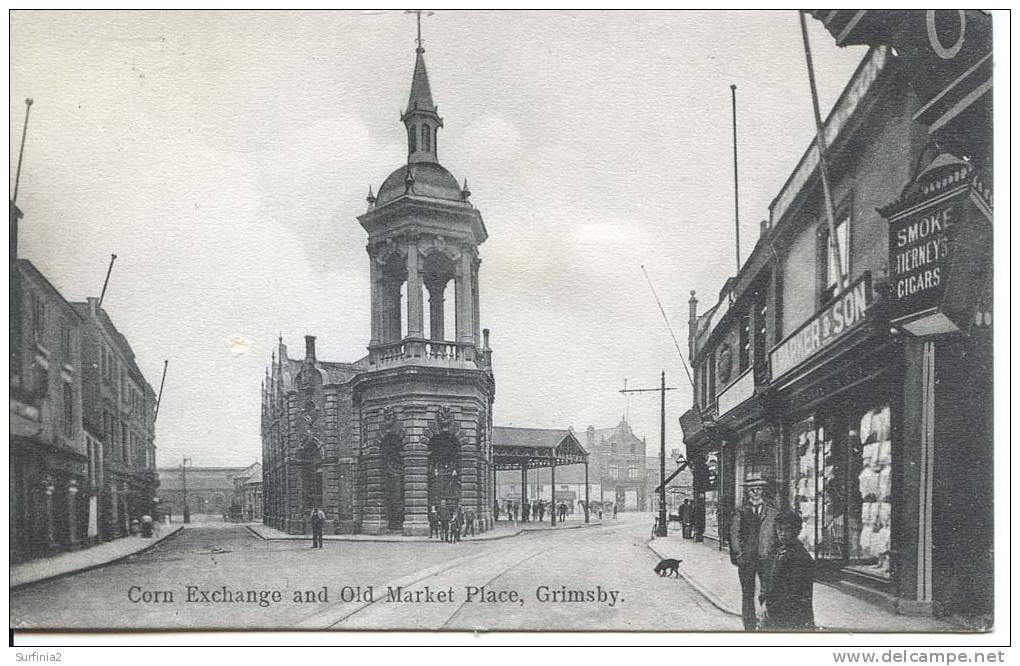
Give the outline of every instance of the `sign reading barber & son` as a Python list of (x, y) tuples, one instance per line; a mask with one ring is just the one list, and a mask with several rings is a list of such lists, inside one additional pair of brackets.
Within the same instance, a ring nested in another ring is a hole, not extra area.
[(872, 302), (869, 274), (865, 274), (859, 278), (822, 310), (779, 344), (771, 352), (770, 357), (773, 378), (777, 379), (796, 367), (819, 351), (830, 345), (865, 320), (867, 310)]

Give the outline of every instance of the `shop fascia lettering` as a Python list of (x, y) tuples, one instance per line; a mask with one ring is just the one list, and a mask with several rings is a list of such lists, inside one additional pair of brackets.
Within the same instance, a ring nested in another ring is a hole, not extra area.
[(778, 378), (836, 340), (852, 328), (865, 319), (867, 309), (871, 303), (869, 281), (866, 274), (860, 278), (817, 315), (771, 351), (772, 374), (774, 378)]

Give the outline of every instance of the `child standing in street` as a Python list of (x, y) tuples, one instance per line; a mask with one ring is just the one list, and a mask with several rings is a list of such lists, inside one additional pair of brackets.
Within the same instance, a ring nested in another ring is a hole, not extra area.
[(815, 628), (813, 613), (813, 559), (798, 538), (802, 525), (802, 517), (791, 509), (785, 509), (774, 521), (779, 544), (772, 558), (769, 585), (766, 591), (766, 617), (765, 628), (769, 630), (811, 630)]

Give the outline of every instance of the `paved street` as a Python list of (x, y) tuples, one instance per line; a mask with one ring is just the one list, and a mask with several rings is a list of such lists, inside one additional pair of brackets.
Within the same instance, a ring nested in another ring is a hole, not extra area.
[[(110, 566), (16, 590), (11, 599), (11, 626), (27, 628), (251, 628), (593, 630), (739, 630), (739, 619), (721, 613), (682, 581), (661, 579), (651, 571), (658, 559), (643, 545), (649, 531), (644, 516), (621, 516), (621, 520), (589, 529), (526, 534), (513, 538), (455, 544), (326, 542), (324, 550), (312, 550), (305, 541), (264, 541), (241, 526), (212, 524), (191, 527), (149, 551)], [(281, 601), (212, 602), (213, 590), (280, 590)], [(294, 601), (295, 591), (320, 593), (325, 585), (328, 600)], [(360, 587), (361, 599), (341, 599), (342, 587), (349, 593)], [(387, 595), (399, 586), (401, 602)], [(188, 602), (188, 584), (199, 587)], [(477, 588), (469, 601), (468, 587)]]

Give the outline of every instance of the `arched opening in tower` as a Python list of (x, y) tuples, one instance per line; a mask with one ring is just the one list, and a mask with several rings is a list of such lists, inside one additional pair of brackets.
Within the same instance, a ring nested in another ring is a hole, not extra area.
[(406, 321), (402, 314), (402, 305), (405, 301), (407, 276), (406, 258), (394, 251), (387, 260), (382, 269), (380, 318), (381, 318), (382, 342), (395, 342), (403, 338), (406, 334)]
[(441, 341), (454, 338), (456, 331), (455, 306), (456, 302), (456, 270), (453, 260), (445, 253), (437, 251), (427, 256), (423, 264), (422, 271), (423, 282), (428, 292), (428, 319), (429, 323), (428, 336), (430, 340)]

